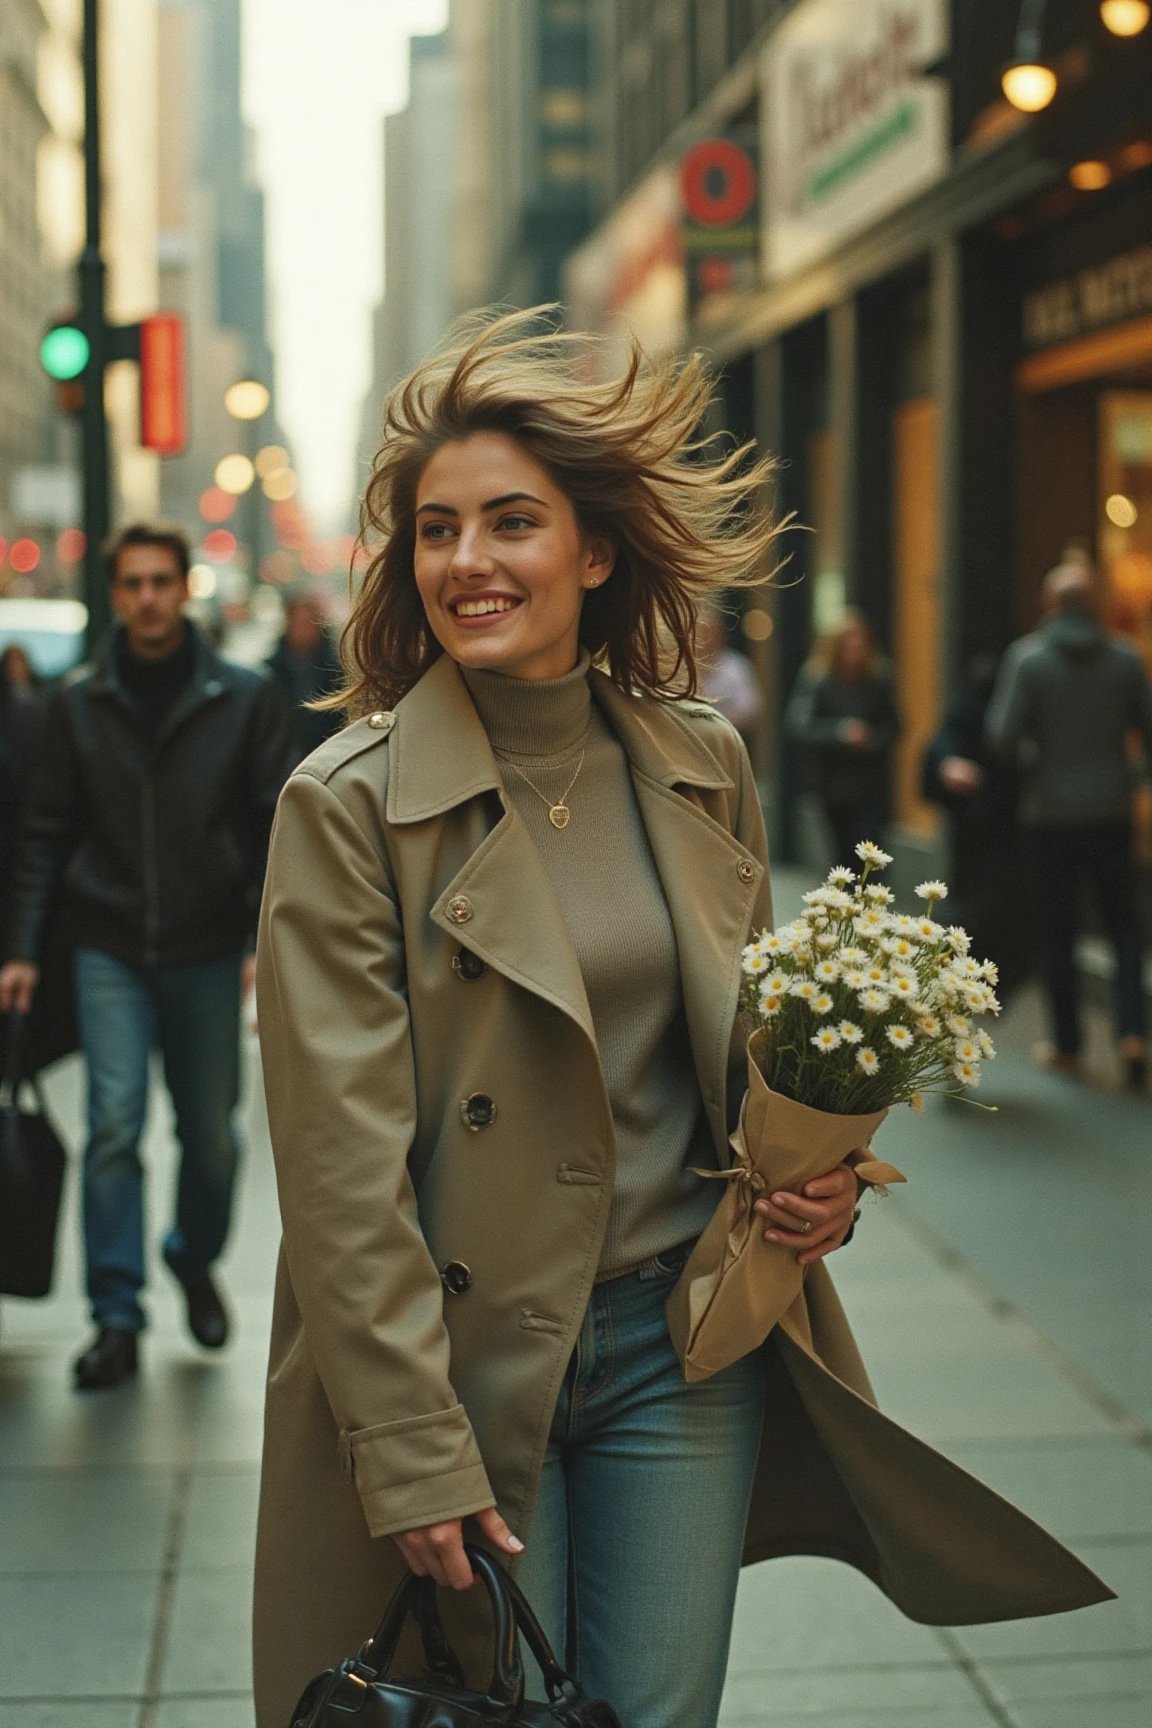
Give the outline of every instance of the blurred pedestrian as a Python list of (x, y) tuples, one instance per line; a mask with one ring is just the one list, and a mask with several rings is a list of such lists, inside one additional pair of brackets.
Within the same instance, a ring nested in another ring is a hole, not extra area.
[(1076, 1070), (1080, 1045), (1075, 944), (1080, 926), (1080, 891), (1089, 886), (1116, 958), (1115, 1009), (1120, 1049), (1130, 1086), (1142, 1088), (1147, 1074), (1141, 935), (1135, 890), (1131, 802), (1132, 774), (1127, 748), (1129, 733), (1140, 732), (1146, 753), (1152, 759), (1152, 690), (1136, 650), (1107, 636), (1098, 622), (1092, 568), (1081, 559), (1059, 565), (1045, 579), (1042, 592), (1044, 620), (1038, 630), (1014, 643), (1005, 656), (988, 711), (987, 730), (991, 746), (1020, 768), (1020, 819), (1026, 831), (1035, 912), (1040, 930), (1054, 1045), (1046, 1055), (1065, 1071)]
[(38, 748), (45, 712), (45, 700), (34, 674), (28, 654), (19, 644), (10, 643), (0, 655), (0, 944), (6, 941), (11, 911), (11, 879), (22, 806), (30, 772)]
[(84, 1174), (84, 1226), (88, 1297), (98, 1334), (74, 1365), (78, 1387), (114, 1386), (135, 1371), (145, 1275), (140, 1138), (145, 1121), (151, 1049), (160, 1046), (181, 1150), (176, 1219), (163, 1244), (164, 1260), (185, 1291), (189, 1328), (202, 1345), (215, 1349), (227, 1341), (228, 1317), (210, 1270), (227, 1237), (239, 1147), (233, 1120), (239, 1092), (240, 1012), (274, 806), (291, 761), (291, 731), (285, 703), (271, 678), (220, 659), (182, 613), (188, 594), (188, 546), (180, 530), (139, 524), (120, 532), (108, 549), (110, 597), (118, 623), (92, 663), (69, 678), (53, 701), (30, 794), (15, 870), (15, 909), (9, 961), (0, 974), (0, 1007), (27, 1010), (35, 990), (46, 914), (60, 884), (76, 930), (76, 999), (88, 1076), (88, 1136)]
[(786, 735), (805, 749), (809, 773), (831, 833), (836, 864), (855, 865), (855, 846), (864, 839), (882, 841), (889, 814), (891, 753), (900, 729), (890, 664), (879, 649), (870, 623), (860, 611), (849, 607), (838, 625), (820, 638), (798, 680), (786, 713)]
[(343, 716), (337, 711), (312, 709), (307, 704), (334, 693), (342, 682), (342, 671), (336, 642), (319, 593), (304, 586), (287, 589), (284, 597), (285, 621), (283, 633), (266, 666), (282, 689), (291, 711), (298, 763), (343, 726)]
[(699, 614), (695, 641), (700, 695), (730, 721), (746, 742), (750, 741), (763, 707), (761, 690), (753, 667), (747, 656), (730, 646), (722, 614), (711, 608), (702, 608)]
[(1017, 810), (1018, 783), (1015, 769), (990, 748), (985, 733), (985, 717), (996, 678), (997, 660), (991, 653), (974, 657), (925, 754), (921, 789), (926, 800), (940, 804), (947, 813), (950, 835), (950, 916), (969, 930), (975, 950), (994, 960), (999, 968), (998, 994), (1004, 1002), (1027, 976), (1031, 959), (1027, 880), (1020, 856)]

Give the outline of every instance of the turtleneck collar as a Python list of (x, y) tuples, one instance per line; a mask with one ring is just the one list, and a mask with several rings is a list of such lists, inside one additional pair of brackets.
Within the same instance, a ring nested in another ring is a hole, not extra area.
[(591, 715), (591, 694), (588, 681), (591, 658), (582, 648), (576, 668), (558, 679), (535, 681), (518, 679), (490, 670), (461, 668), (462, 676), (493, 749), (513, 756), (556, 756), (579, 745), (587, 733)]

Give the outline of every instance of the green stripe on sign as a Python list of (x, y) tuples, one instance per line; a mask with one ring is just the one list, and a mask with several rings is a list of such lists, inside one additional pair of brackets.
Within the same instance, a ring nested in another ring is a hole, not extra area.
[(895, 144), (915, 134), (918, 116), (916, 103), (910, 97), (888, 117), (838, 157), (831, 160), (813, 174), (809, 182), (808, 197), (815, 202), (826, 197)]

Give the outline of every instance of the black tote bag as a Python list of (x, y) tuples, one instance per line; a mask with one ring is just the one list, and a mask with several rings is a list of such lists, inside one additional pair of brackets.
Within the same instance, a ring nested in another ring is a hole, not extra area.
[(22, 1016), (9, 1015), (7, 1060), (0, 1092), (0, 1294), (40, 1299), (51, 1292), (60, 1201), (67, 1160), (65, 1150), (47, 1114), (38, 1079), (29, 1080), (37, 1108), (32, 1113), (19, 1108), (20, 1075), (24, 1032)]
[[(616, 1714), (605, 1701), (587, 1698), (557, 1662), (533, 1610), (513, 1580), (487, 1551), (466, 1543), (466, 1552), (492, 1603), (496, 1648), (491, 1680), (486, 1694), (469, 1690), (441, 1623), (432, 1581), (408, 1575), (397, 1590), (376, 1633), (350, 1659), (316, 1677), (303, 1694), (293, 1715), (291, 1728), (498, 1728), (621, 1728)], [(408, 1681), (391, 1678), (390, 1670), (407, 1614), (413, 1613), (421, 1634), (429, 1677)], [(519, 1637), (522, 1632), (543, 1674), (549, 1696), (547, 1702), (526, 1700)]]

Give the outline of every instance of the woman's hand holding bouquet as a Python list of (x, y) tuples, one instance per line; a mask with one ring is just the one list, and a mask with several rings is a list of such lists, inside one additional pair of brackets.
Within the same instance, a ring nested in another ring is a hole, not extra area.
[(966, 931), (941, 925), (932, 914), (948, 892), (943, 882), (927, 881), (915, 891), (926, 906), (917, 915), (894, 912), (892, 891), (869, 878), (892, 860), (871, 842), (857, 847), (863, 870), (835, 868), (824, 885), (806, 895), (803, 915), (777, 931), (763, 933), (744, 950), (741, 1007), (749, 1028), (749, 1085), (728, 1171), (702, 1173), (728, 1181), (728, 1192), (698, 1243), (668, 1304), (669, 1325), (689, 1380), (704, 1378), (760, 1345), (801, 1291), (806, 1266), (841, 1243), (849, 1225), (844, 1215), (852, 1181), (879, 1186), (905, 1180), (895, 1168), (871, 1157), (870, 1140), (892, 1104), (906, 1102), (919, 1111), (926, 1092), (960, 1093), (979, 1084), (982, 1062), (995, 1052), (977, 1017), (998, 1012), (995, 965), (972, 958)]

